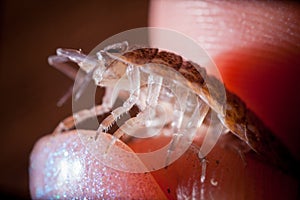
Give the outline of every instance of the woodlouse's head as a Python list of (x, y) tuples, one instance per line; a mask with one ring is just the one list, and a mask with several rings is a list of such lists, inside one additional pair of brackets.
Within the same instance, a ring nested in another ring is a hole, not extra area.
[(124, 41), (125, 42), (118, 43), (111, 45), (110, 45), (99, 51), (95, 53), (97, 61), (97, 64), (93, 71), (93, 79), (96, 85), (102, 86), (102, 87), (114, 85), (116, 81), (120, 79), (126, 71), (127, 65), (122, 61), (121, 57), (128, 49), (128, 42)]

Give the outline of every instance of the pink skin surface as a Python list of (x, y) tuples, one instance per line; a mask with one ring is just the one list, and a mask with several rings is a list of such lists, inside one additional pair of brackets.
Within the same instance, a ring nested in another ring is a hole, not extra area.
[(300, 156), (300, 150), (298, 137), (299, 107), (295, 106), (291, 109), (287, 109), (286, 105), (295, 105), (300, 101), (300, 96), (296, 91), (300, 91), (300, 85), (297, 79), (300, 70), (299, 66), (300, 42), (299, 25), (300, 23), (299, 4), (289, 4), (269, 2), (224, 2), (212, 1), (206, 2), (184, 1), (177, 1), (175, 4), (170, 1), (161, 1), (153, 1), (151, 5), (150, 26), (155, 26), (173, 29), (181, 32), (196, 40), (208, 53), (213, 59), (217, 65), (221, 73), (226, 86), (241, 97), (247, 104), (252, 109), (264, 120), (266, 124), (276, 132), (290, 148), (294, 154)]
[[(242, 97), (245, 101), (283, 141), (287, 145), (294, 155), (299, 155), (299, 141), (296, 134), (299, 121), (299, 94), (300, 88), (296, 81), (299, 73), (299, 62), (300, 42), (298, 5), (267, 2), (247, 2), (249, 3), (182, 1), (165, 1), (153, 0), (150, 6), (149, 25), (173, 29), (182, 32), (196, 40), (206, 50), (216, 63), (227, 87)], [(247, 153), (244, 163), (235, 147), (236, 142), (233, 138), (221, 140), (207, 157), (206, 179), (201, 184), (200, 180), (202, 166), (197, 156), (197, 147), (193, 146), (178, 160), (166, 168), (150, 173), (136, 174), (120, 172), (105, 166), (88, 153), (87, 149), (82, 144), (76, 132), (72, 131), (64, 134), (53, 136), (46, 136), (37, 142), (31, 154), (30, 179), (30, 190), (33, 199), (84, 197), (96, 199), (113, 199), (117, 198), (136, 199), (183, 199), (195, 197), (197, 199), (297, 199), (298, 183), (296, 179), (287, 175), (273, 167), (264, 164), (256, 158), (253, 153)], [(143, 143), (131, 144), (133, 149), (141, 151), (159, 144), (159, 141), (147, 141)], [(126, 159), (114, 154), (112, 159), (126, 164)], [(117, 147), (129, 148), (119, 142)], [(110, 137), (101, 133), (101, 137)]]

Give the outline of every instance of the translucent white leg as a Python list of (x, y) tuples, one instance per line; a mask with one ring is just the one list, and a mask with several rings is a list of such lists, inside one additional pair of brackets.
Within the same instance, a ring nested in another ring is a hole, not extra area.
[[(172, 136), (172, 140), (171, 141), (167, 152), (166, 165), (167, 166), (174, 150), (174, 149), (182, 136), (184, 133), (184, 129), (181, 128), (185, 112), (185, 104), (188, 97), (189, 93), (186, 89), (186, 88), (181, 87), (177, 87), (176, 89), (176, 93), (174, 94), (178, 95), (177, 98), (177, 102), (174, 107), (174, 111), (173, 116), (174, 114), (172, 125), (174, 133)], [(199, 109), (194, 109), (197, 110)]]
[(115, 102), (118, 97), (119, 94), (121, 90), (127, 91), (129, 90), (130, 92), (130, 85), (127, 79), (126, 80), (126, 76), (124, 76), (116, 83), (118, 84), (115, 84), (113, 88), (111, 97), (110, 97), (111, 99), (110, 100), (111, 102)]
[(158, 103), (158, 99), (162, 88), (163, 78), (163, 77), (155, 75), (150, 74), (148, 77), (147, 87), (146, 106), (144, 110), (140, 113), (139, 113), (137, 117), (140, 121), (144, 123), (145, 127), (148, 127), (163, 126), (166, 121), (166, 117), (165, 114), (167, 113), (162, 113), (160, 109), (160, 107), (157, 107)]
[(189, 95), (189, 91), (184, 87), (177, 86), (175, 89), (175, 93), (177, 100), (175, 101), (177, 101), (174, 106), (174, 114), (172, 126), (173, 126), (175, 134), (177, 132), (178, 132), (181, 127), (182, 122), (184, 115), (184, 111), (185, 113), (187, 99)]
[(140, 113), (135, 117), (131, 118), (128, 120), (120, 127), (118, 129), (113, 135), (114, 137), (113, 139), (108, 146), (107, 149), (106, 154), (112, 146), (113, 146), (117, 139), (121, 137), (125, 134), (135, 137), (142, 138), (146, 138), (154, 136), (163, 128), (166, 115), (165, 117), (165, 113), (161, 113), (157, 112), (155, 116), (149, 120), (148, 121), (150, 122), (148, 124), (146, 120), (149, 118), (145, 117), (144, 113)]
[(124, 134), (133, 133), (139, 129), (143, 126), (141, 122), (141, 119), (137, 118), (138, 117), (134, 117), (128, 120), (120, 127), (118, 129), (113, 135), (113, 139), (111, 141), (108, 145), (106, 149), (105, 154), (107, 154), (113, 145), (114, 145), (117, 140), (121, 138)]
[[(194, 110), (191, 116), (189, 122), (185, 125), (187, 126), (183, 127), (180, 128), (178, 133), (173, 135), (173, 137), (169, 148), (167, 154), (166, 162), (166, 166), (168, 165), (172, 154), (175, 148), (180, 141), (181, 137), (183, 136), (190, 141), (194, 138), (192, 138), (193, 135), (192, 133), (197, 131), (197, 130), (202, 124), (209, 110), (209, 106), (208, 106), (203, 102), (198, 99), (197, 100)], [(191, 138), (188, 138), (188, 136), (191, 137)]]
[(163, 102), (159, 101), (158, 106), (159, 104), (159, 108), (157, 105), (155, 112), (153, 109), (152, 111), (150, 110), (154, 108), (145, 107), (143, 112), (142, 112), (137, 115), (144, 115), (142, 116), (145, 122), (145, 126), (148, 127), (164, 127), (165, 125), (169, 125), (172, 123), (173, 119), (173, 107), (171, 103), (169, 102)]
[(130, 88), (130, 94), (129, 98), (125, 101), (121, 107), (119, 107), (112, 111), (110, 115), (102, 121), (96, 133), (96, 138), (99, 133), (103, 131), (107, 131), (112, 125), (120, 116), (126, 112), (127, 112), (133, 107), (137, 100), (139, 96), (140, 90), (140, 74), (139, 69), (135, 66), (131, 65), (127, 67), (127, 69), (126, 73), (129, 80)]
[(204, 182), (206, 178), (206, 171), (207, 163), (205, 162), (207, 162), (205, 158), (202, 158), (201, 162), (202, 168), (202, 170), (200, 180), (201, 183), (205, 183)]
[[(217, 142), (222, 133), (225, 133), (223, 132), (227, 130), (226, 129), (222, 123), (217, 119), (219, 118), (215, 118), (211, 123), (213, 123), (211, 126), (210, 124), (206, 134), (203, 142), (200, 148), (198, 155), (199, 158), (201, 159), (205, 158), (215, 145)], [(216, 120), (218, 121), (215, 121)]]
[(82, 110), (65, 119), (61, 122), (60, 123), (54, 131), (54, 134), (69, 130), (74, 127), (76, 123), (79, 123), (83, 121), (96, 115), (97, 116), (101, 115), (105, 113), (111, 109), (112, 108), (106, 107), (105, 107), (102, 105), (98, 105), (98, 106), (88, 109)]
[(76, 123), (79, 123), (87, 119), (96, 115), (97, 116), (101, 115), (108, 112), (112, 107), (115, 102), (113, 102), (111, 101), (112, 89), (110, 88), (106, 88), (105, 95), (104, 95), (102, 104), (97, 106), (90, 109), (88, 109), (82, 110), (63, 120), (57, 127), (54, 132), (54, 134), (69, 130), (74, 127)]
[(155, 112), (157, 104), (158, 104), (158, 100), (160, 93), (162, 87), (163, 77), (155, 75), (150, 74), (148, 77), (147, 88), (146, 107), (137, 117), (142, 121), (146, 122), (146, 126), (152, 127), (154, 124), (152, 124), (152, 120), (157, 120), (157, 118), (155, 118), (156, 112)]
[[(115, 141), (122, 136), (127, 133), (129, 135), (133, 136), (134, 133), (138, 130), (142, 128), (149, 127), (153, 126), (152, 120), (158, 120), (155, 116), (156, 115), (155, 108), (156, 104), (157, 106), (158, 99), (160, 92), (163, 79), (163, 78), (159, 76), (155, 76), (150, 74), (148, 77), (148, 84), (147, 91), (146, 106), (145, 110), (144, 110), (135, 117), (128, 120), (114, 133), (114, 138), (108, 146), (107, 148), (107, 152), (108, 152), (110, 148), (114, 145)], [(144, 135), (149, 136), (147, 133), (143, 133)], [(160, 118), (159, 120), (159, 121), (164, 121)], [(140, 135), (139, 137), (144, 137)], [(163, 116), (159, 115), (159, 117)]]
[[(147, 95), (146, 100), (146, 108), (128, 123), (126, 123), (128, 127), (129, 123), (135, 121), (135, 123), (131, 123), (131, 126), (138, 125), (142, 125), (146, 127), (151, 127), (162, 124), (157, 122), (161, 122), (165, 121), (161, 118), (163, 116), (159, 113), (156, 113), (156, 107), (158, 103), (158, 99), (161, 89), (163, 78), (159, 76), (151, 75), (151, 73), (148, 77)], [(155, 115), (158, 114), (158, 116)]]
[(161, 90), (163, 78), (160, 76), (150, 74), (148, 77), (148, 86), (147, 97), (146, 101), (147, 105), (154, 106), (158, 105), (157, 104), (159, 95)]

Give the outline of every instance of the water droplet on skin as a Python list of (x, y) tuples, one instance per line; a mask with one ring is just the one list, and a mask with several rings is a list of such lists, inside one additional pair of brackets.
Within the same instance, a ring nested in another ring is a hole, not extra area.
[(218, 181), (216, 181), (213, 177), (210, 181), (211, 185), (216, 186), (218, 185)]

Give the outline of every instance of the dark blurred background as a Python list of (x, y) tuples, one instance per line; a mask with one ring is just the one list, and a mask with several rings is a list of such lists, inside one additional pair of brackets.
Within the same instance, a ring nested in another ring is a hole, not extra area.
[(70, 99), (61, 109), (55, 104), (72, 84), (71, 80), (47, 64), (47, 57), (55, 53), (55, 48), (62, 47), (82, 49), (87, 53), (105, 39), (120, 32), (133, 28), (147, 26), (147, 22), (149, 2), (145, 0), (132, 0), (88, 1), (84, 2), (64, 1), (7, 1), (1, 1), (0, 22), (1, 29), (0, 42), (1, 46), (0, 59), (1, 116), (0, 149), (0, 197), (24, 199), (29, 199), (29, 179), (28, 174), (29, 156), (35, 142), (41, 137), (52, 132), (60, 120), (71, 114), (71, 103)]

